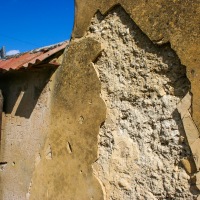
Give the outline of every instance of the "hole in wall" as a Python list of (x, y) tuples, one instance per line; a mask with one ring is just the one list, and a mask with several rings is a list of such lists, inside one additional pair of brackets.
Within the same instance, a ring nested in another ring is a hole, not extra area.
[[(190, 198), (197, 192), (187, 184), (188, 176), (182, 167), (180, 169), (180, 160), (186, 156), (192, 157), (188, 144), (184, 143), (179, 143), (179, 139), (184, 133), (182, 122), (176, 109), (176, 105), (186, 94), (190, 89), (190, 83), (186, 76), (186, 68), (181, 63), (175, 52), (171, 49), (170, 44), (165, 44), (161, 46), (155, 45), (149, 39), (129, 17), (125, 11), (117, 5), (114, 9), (103, 16), (98, 12), (91, 22), (88, 33), (88, 37), (93, 37), (106, 46), (101, 56), (96, 59), (94, 64), (99, 73), (99, 77), (101, 81), (102, 97), (108, 107), (107, 118), (103, 126), (100, 127), (99, 152), (100, 157), (96, 163), (98, 170), (94, 172), (104, 185), (110, 184), (109, 190), (107, 198), (112, 198), (117, 195), (121, 199), (135, 198), (142, 199), (147, 194), (137, 191), (150, 191), (154, 198), (176, 198), (180, 191), (171, 185), (167, 185), (169, 173), (182, 174), (181, 182), (176, 181), (176, 185), (180, 185), (185, 181), (187, 188), (182, 195)], [(112, 186), (103, 175), (107, 173), (106, 169), (110, 169), (107, 176), (112, 176)], [(117, 189), (119, 181), (123, 179), (123, 175), (127, 177), (122, 183), (124, 189)], [(169, 172), (162, 170), (162, 166), (168, 167)], [(161, 188), (157, 183), (164, 181)], [(137, 188), (133, 189), (132, 185), (137, 185)], [(185, 150), (184, 155), (178, 155)], [(128, 195), (126, 191), (132, 192)], [(116, 164), (116, 160), (121, 164)], [(120, 143), (117, 141), (124, 141)], [(124, 144), (120, 146), (118, 144)]]

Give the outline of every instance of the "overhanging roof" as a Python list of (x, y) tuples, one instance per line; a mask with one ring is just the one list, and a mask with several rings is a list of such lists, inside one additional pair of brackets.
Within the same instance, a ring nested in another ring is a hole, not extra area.
[[(17, 54), (13, 56), (7, 56), (5, 59), (1, 60), (0, 61), (0, 70), (6, 71), (13, 70), (18, 70), (22, 68), (28, 68), (33, 66), (38, 65), (44, 61), (46, 59), (61, 51), (64, 51), (65, 47), (68, 45), (68, 41), (67, 41), (65, 42), (64, 42), (53, 45), (46, 47), (23, 53), (24, 54)], [(51, 64), (53, 64), (52, 62)]]

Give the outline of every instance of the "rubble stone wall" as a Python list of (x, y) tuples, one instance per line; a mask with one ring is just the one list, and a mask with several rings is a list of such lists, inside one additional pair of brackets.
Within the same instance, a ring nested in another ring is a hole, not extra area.
[(76, 0), (76, 19), (72, 38), (69, 49), (65, 51), (62, 66), (57, 70), (51, 97), (51, 121), (44, 146), (41, 150), (42, 154), (51, 153), (51, 158), (42, 157), (33, 174), (30, 199), (40, 199), (109, 200), (160, 199), (197, 199), (199, 194), (199, 147), (200, 143), (198, 130), (200, 126), (199, 58), (200, 29), (199, 24), (200, 13), (199, 6), (199, 0), (186, 1), (172, 0), (168, 1), (160, 0), (141, 0)]
[(99, 158), (93, 166), (96, 176), (101, 180), (105, 190), (105, 195), (106, 199), (122, 199), (126, 200), (137, 199), (194, 199), (198, 193), (191, 182), (190, 177), (191, 172), (187, 173), (181, 162), (182, 159), (191, 160), (192, 156), (185, 134), (181, 118), (177, 109), (177, 105), (180, 101), (190, 90), (190, 83), (186, 76), (186, 67), (181, 64), (179, 59), (176, 54), (171, 48), (169, 44), (159, 46), (152, 43), (148, 38), (135, 24), (121, 7), (116, 7), (104, 17), (99, 12), (92, 20), (86, 37), (92, 37), (104, 45), (104, 50), (95, 62), (95, 67), (98, 72), (102, 87), (101, 92), (101, 96), (104, 100), (107, 108), (107, 117), (105, 122), (101, 127), (99, 137)]

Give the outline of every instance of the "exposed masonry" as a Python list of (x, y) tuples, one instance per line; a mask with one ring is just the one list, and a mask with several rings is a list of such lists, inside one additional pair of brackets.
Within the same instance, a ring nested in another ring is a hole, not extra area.
[(95, 38), (103, 44), (104, 50), (95, 63), (102, 85), (102, 97), (105, 101), (107, 108), (107, 118), (100, 131), (99, 144), (99, 158), (93, 166), (95, 174), (104, 187), (106, 199), (110, 200), (149, 199), (197, 199), (197, 192), (190, 181), (190, 177), (182, 166), (180, 162), (182, 158), (191, 158), (192, 156), (190, 149), (186, 141), (185, 133), (181, 118), (176, 108), (181, 99), (186, 95), (190, 88), (190, 84), (185, 75), (185, 67), (181, 65), (179, 60), (176, 55), (171, 49), (169, 45), (160, 46), (155, 46), (139, 29), (121, 8), (116, 8), (104, 18), (99, 13), (93, 18), (87, 36)]
[[(196, 183), (196, 187), (200, 190), (200, 148), (200, 135), (198, 130), (192, 118), (191, 113), (191, 96), (189, 92), (179, 103), (177, 107), (178, 110), (180, 114), (183, 124), (186, 135), (187, 140), (191, 150), (192, 151), (193, 159), (195, 163), (196, 164), (192, 167), (195, 168), (191, 171), (193, 174), (193, 178), (195, 179)], [(186, 159), (182, 159), (182, 162), (185, 166), (187, 170), (188, 166), (190, 170), (191, 167)], [(200, 196), (198, 197), (199, 199), (200, 197)]]

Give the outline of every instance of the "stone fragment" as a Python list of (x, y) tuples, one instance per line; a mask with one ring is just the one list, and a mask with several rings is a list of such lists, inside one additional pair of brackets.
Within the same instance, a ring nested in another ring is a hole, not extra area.
[(192, 145), (196, 140), (197, 139), (199, 138), (199, 134), (198, 130), (191, 117), (192, 116), (186, 116), (188, 117), (184, 117), (183, 120), (182, 118), (183, 124), (187, 138), (189, 145)]
[(185, 169), (188, 174), (192, 174), (196, 172), (196, 168), (193, 158), (183, 158), (181, 161), (181, 162)]
[(121, 179), (118, 184), (119, 184), (120, 187), (126, 190), (131, 190), (131, 186), (130, 183), (128, 183), (125, 179)]
[(199, 138), (190, 146), (193, 156), (194, 156), (194, 160), (198, 171), (200, 168), (200, 138)]
[(164, 89), (160, 86), (155, 86), (155, 89), (158, 95), (161, 97), (165, 95), (166, 95), (166, 93)]
[(189, 92), (188, 92), (185, 97), (181, 100), (177, 106), (177, 108), (181, 116), (182, 119), (186, 114), (188, 116), (189, 113), (188, 112), (191, 106), (191, 96)]
[(200, 173), (199, 171), (196, 175), (196, 185), (199, 190), (200, 190)]

